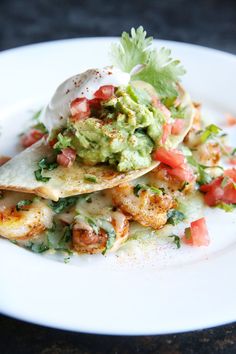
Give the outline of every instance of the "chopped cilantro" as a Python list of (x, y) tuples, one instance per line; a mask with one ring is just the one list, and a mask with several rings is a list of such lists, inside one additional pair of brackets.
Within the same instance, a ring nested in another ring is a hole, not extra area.
[(61, 213), (62, 212), (66, 209), (70, 207), (75, 205), (78, 199), (78, 197), (76, 196), (71, 196), (73, 197), (61, 198), (56, 202), (52, 201), (51, 201), (50, 205), (49, 205), (53, 211), (57, 214)]
[(95, 175), (89, 174), (85, 174), (84, 176), (84, 180), (89, 182), (96, 183), (97, 183), (97, 177)]
[(47, 243), (49, 248), (61, 251), (64, 251), (70, 254), (72, 253), (70, 249), (69, 248), (69, 243), (71, 242), (72, 236), (72, 231), (70, 226), (64, 226), (63, 228), (63, 224), (59, 223), (54, 223), (52, 228), (47, 230)]
[(153, 37), (146, 37), (146, 32), (141, 25), (138, 29), (131, 28), (131, 33), (123, 32), (119, 44), (113, 44), (111, 51), (112, 63), (123, 71), (130, 73), (135, 66), (139, 65), (143, 65), (143, 69), (132, 76), (132, 80), (142, 80), (149, 83), (154, 86), (161, 98), (177, 96), (176, 84), (179, 80), (181, 75), (182, 75), (186, 72), (178, 60), (173, 60), (170, 56), (171, 53), (169, 49), (162, 48), (158, 51), (154, 48), (151, 47), (153, 41)]
[(71, 147), (71, 138), (67, 136), (63, 136), (60, 132), (57, 137), (57, 143), (52, 147), (55, 149), (63, 150), (64, 149), (68, 147)]
[(19, 201), (16, 205), (16, 210), (19, 211), (23, 209), (24, 210), (25, 210), (25, 206), (27, 206), (31, 204), (32, 204), (32, 200), (28, 200), (27, 199)]
[(208, 125), (202, 133), (201, 135), (201, 139), (202, 143), (206, 142), (208, 139), (216, 137), (216, 136), (223, 130), (214, 124), (209, 124), (211, 125)]
[(181, 247), (180, 238), (179, 236), (172, 234), (174, 235), (167, 236), (174, 239), (173, 240), (173, 241), (176, 245), (178, 249)]
[(40, 181), (45, 183), (49, 181), (50, 179), (50, 177), (48, 177), (42, 176), (42, 169), (37, 169), (39, 170), (34, 171), (34, 174), (37, 181)]
[(46, 170), (50, 171), (58, 167), (58, 164), (55, 162), (48, 162), (47, 158), (42, 158), (38, 163), (39, 170), (34, 171), (35, 177), (37, 181), (40, 181), (45, 183), (49, 181), (51, 177), (47, 177), (42, 175), (42, 173), (45, 169)]
[(34, 125), (33, 126), (32, 128), (39, 130), (41, 133), (46, 134), (49, 132), (47, 130), (43, 123), (40, 122)]
[(236, 204), (227, 204), (222, 202), (222, 203), (217, 204), (217, 207), (222, 209), (226, 212), (231, 212), (235, 210), (236, 208)]
[(231, 156), (236, 156), (236, 148), (234, 148), (231, 153)]
[(144, 190), (148, 191), (148, 190), (155, 194), (160, 195), (164, 194), (163, 193), (162, 190), (155, 187), (150, 186), (142, 184), (138, 184), (134, 187), (133, 191), (135, 195), (135, 196), (139, 197), (141, 191)]
[(176, 225), (182, 221), (186, 218), (184, 214), (181, 212), (175, 209), (170, 209), (167, 213), (167, 223), (168, 223), (172, 225)]
[(34, 120), (38, 121), (41, 113), (42, 111), (42, 109), (41, 109), (37, 111), (33, 114), (32, 119), (33, 120)]
[(58, 163), (56, 162), (48, 162), (48, 159), (46, 158), (42, 158), (38, 163), (39, 168), (43, 170), (44, 169), (50, 171), (58, 167)]
[(32, 251), (33, 252), (38, 253), (42, 253), (48, 250), (50, 248), (47, 245), (42, 242), (43, 243), (36, 243), (30, 242), (27, 246), (26, 244), (26, 248)]

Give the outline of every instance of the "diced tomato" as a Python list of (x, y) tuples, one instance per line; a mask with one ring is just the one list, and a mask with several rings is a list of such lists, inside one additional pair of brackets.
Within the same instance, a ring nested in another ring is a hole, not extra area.
[(75, 161), (76, 155), (76, 151), (70, 148), (64, 148), (61, 153), (57, 155), (57, 162), (62, 166), (67, 167), (71, 167), (74, 161)]
[(11, 159), (11, 157), (7, 156), (0, 156), (0, 166), (1, 166)]
[(169, 174), (170, 175), (175, 177), (181, 181), (191, 183), (195, 179), (193, 171), (187, 164), (183, 164), (177, 167), (172, 169), (170, 168), (167, 170)]
[(26, 148), (32, 145), (41, 139), (45, 134), (40, 131), (36, 129), (32, 129), (22, 136), (21, 141), (21, 145), (25, 148)]
[(172, 125), (168, 123), (167, 123), (163, 125), (163, 132), (161, 140), (162, 145), (163, 143), (164, 145), (166, 141), (171, 132), (172, 128)]
[(174, 124), (173, 122), (171, 132), (173, 135), (177, 135), (181, 133), (184, 127), (185, 122), (184, 121), (183, 119), (175, 119)]
[(231, 178), (235, 183), (236, 181), (236, 168), (231, 168), (233, 169), (228, 169), (224, 171), (224, 175)]
[(100, 110), (101, 104), (101, 99), (96, 98), (89, 100), (89, 102), (90, 108), (98, 110), (99, 108)]
[(236, 165), (236, 156), (233, 157), (229, 159), (229, 163), (232, 165)]
[(200, 191), (203, 192), (208, 192), (220, 186), (222, 182), (223, 179), (221, 175), (220, 177), (218, 177), (212, 181), (208, 184), (204, 184), (200, 186)]
[(105, 86), (101, 86), (94, 94), (94, 97), (98, 99), (104, 100), (108, 100), (109, 99), (113, 96), (114, 96), (115, 87), (112, 85), (103, 85)]
[(168, 150), (163, 147), (158, 147), (160, 148), (157, 148), (153, 155), (153, 159), (157, 161), (159, 161), (173, 168), (177, 167), (183, 164), (184, 164), (185, 160), (184, 155), (179, 151), (175, 149), (171, 150)]
[(87, 98), (83, 97), (84, 98), (77, 98), (71, 102), (70, 108), (71, 114), (73, 118), (74, 121), (85, 119), (89, 117), (90, 113), (90, 109), (89, 102)]
[(54, 146), (57, 142), (57, 138), (55, 138), (53, 139), (48, 142), (49, 146), (53, 148)]
[(236, 117), (235, 117), (230, 114), (226, 114), (227, 125), (230, 126), (236, 125)]
[[(236, 189), (234, 184), (236, 181), (236, 169), (229, 169), (224, 171), (224, 175), (217, 178), (210, 183), (205, 185), (202, 185), (199, 190), (205, 193), (204, 197), (205, 203), (209, 206), (214, 206), (221, 202), (228, 203), (226, 204), (236, 203)], [(225, 182), (223, 177), (228, 177), (228, 181), (226, 180)]]
[(190, 223), (190, 231), (187, 236), (187, 234), (182, 238), (183, 242), (189, 244), (193, 246), (208, 246), (210, 242), (210, 240), (205, 218), (201, 218)]
[(153, 97), (152, 98), (152, 105), (156, 108), (160, 110), (165, 116), (168, 120), (171, 116), (171, 113), (169, 109), (155, 96)]

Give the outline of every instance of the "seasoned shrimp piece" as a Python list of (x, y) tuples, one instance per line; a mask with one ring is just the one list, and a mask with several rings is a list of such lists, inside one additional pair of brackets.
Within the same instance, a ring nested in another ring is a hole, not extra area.
[[(6, 238), (14, 240), (27, 240), (35, 237), (41, 233), (46, 229), (51, 227), (52, 225), (53, 212), (46, 204), (38, 199), (32, 200), (32, 195), (23, 194), (14, 192), (4, 192), (3, 198), (0, 201), (0, 235)], [(21, 200), (26, 200), (26, 197), (28, 201), (32, 201), (32, 203), (24, 207), (20, 210), (16, 210), (16, 204)]]
[(166, 224), (167, 220), (167, 214), (168, 210), (174, 207), (175, 203), (171, 196), (166, 194), (160, 195), (153, 193), (148, 190), (141, 190), (138, 197), (134, 193), (134, 187), (130, 184), (123, 184), (111, 189), (112, 196), (114, 204), (118, 207), (125, 213), (129, 215), (132, 219), (138, 222), (142, 225), (151, 227), (155, 229), (160, 229)]
[[(74, 250), (80, 253), (90, 253), (88, 254), (102, 253), (106, 249), (109, 236), (109, 231), (106, 226), (104, 230), (103, 225), (99, 225), (97, 233), (91, 225), (85, 221), (82, 220), (75, 223), (73, 227), (73, 232), (72, 241)], [(110, 229), (115, 231), (116, 236), (115, 241), (113, 245), (109, 250), (109, 252), (114, 252), (120, 247), (122, 243), (126, 241), (128, 237), (129, 227), (129, 223), (128, 219), (124, 214), (119, 211), (114, 211), (116, 212), (111, 212), (111, 216), (110, 221), (105, 223), (110, 225)], [(96, 217), (94, 220), (96, 226)]]
[(191, 193), (194, 190), (195, 186), (195, 180), (189, 183), (186, 183), (182, 181), (176, 177), (169, 174), (168, 170), (164, 164), (161, 164), (158, 166), (150, 172), (149, 171), (148, 177), (151, 183), (151, 185), (153, 185), (158, 188), (163, 188), (167, 193), (171, 193), (180, 191), (185, 194)]

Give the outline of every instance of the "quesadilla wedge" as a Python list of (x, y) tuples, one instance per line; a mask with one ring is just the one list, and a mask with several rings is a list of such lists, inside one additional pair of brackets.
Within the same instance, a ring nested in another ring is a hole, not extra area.
[(36, 140), (42, 138), (38, 143), (34, 144), (14, 158), (0, 169), (0, 189), (5, 189), (36, 194), (45, 198), (55, 200), (64, 197), (91, 192), (113, 187), (121, 183), (130, 181), (145, 174), (157, 166), (159, 162), (155, 158), (155, 152), (160, 146), (170, 149), (177, 147), (182, 142), (192, 125), (195, 110), (189, 96), (179, 84), (179, 80), (184, 71), (179, 62), (170, 58), (170, 51), (162, 48), (159, 52), (150, 47), (153, 38), (146, 38), (146, 33), (141, 26), (136, 31), (132, 28), (130, 36), (123, 32), (120, 44), (113, 46), (112, 52), (113, 62), (117, 67), (112, 66), (101, 69), (92, 69), (68, 79), (59, 86), (47, 107), (43, 111), (41, 115), (41, 123), (44, 127), (45, 134), (34, 132), (24, 140), (24, 146), (28, 146)]

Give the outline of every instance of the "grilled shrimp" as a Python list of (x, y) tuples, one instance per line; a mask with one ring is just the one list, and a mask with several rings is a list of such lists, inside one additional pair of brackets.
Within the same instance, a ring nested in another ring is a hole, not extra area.
[[(74, 224), (73, 228), (73, 232), (72, 241), (73, 249), (79, 253), (90, 253), (88, 254), (102, 253), (106, 249), (109, 236), (109, 232), (101, 227), (100, 226), (97, 233), (92, 226), (88, 223), (84, 221), (79, 221)], [(114, 252), (120, 247), (122, 243), (126, 241), (128, 237), (129, 227), (129, 223), (128, 219), (124, 214), (119, 211), (114, 211), (116, 212), (111, 212), (111, 216), (109, 221), (111, 226), (114, 230), (116, 235), (115, 241), (113, 245), (109, 250), (110, 252)], [(96, 224), (96, 218), (95, 221)]]
[[(6, 238), (14, 240), (28, 240), (35, 237), (40, 234), (46, 229), (51, 227), (52, 223), (53, 214), (52, 210), (39, 199), (32, 200), (32, 196), (25, 194), (13, 192), (4, 192), (3, 197), (0, 201), (0, 235)], [(24, 207), (20, 210), (17, 210), (16, 203), (22, 199), (26, 199), (32, 201), (32, 203)]]
[(142, 225), (151, 227), (154, 229), (160, 229), (166, 224), (167, 220), (167, 211), (175, 206), (175, 202), (171, 196), (167, 194), (159, 195), (153, 193), (148, 190), (141, 190), (138, 197), (134, 193), (134, 187), (130, 184), (123, 184), (111, 189), (113, 203), (132, 219), (138, 222)]

